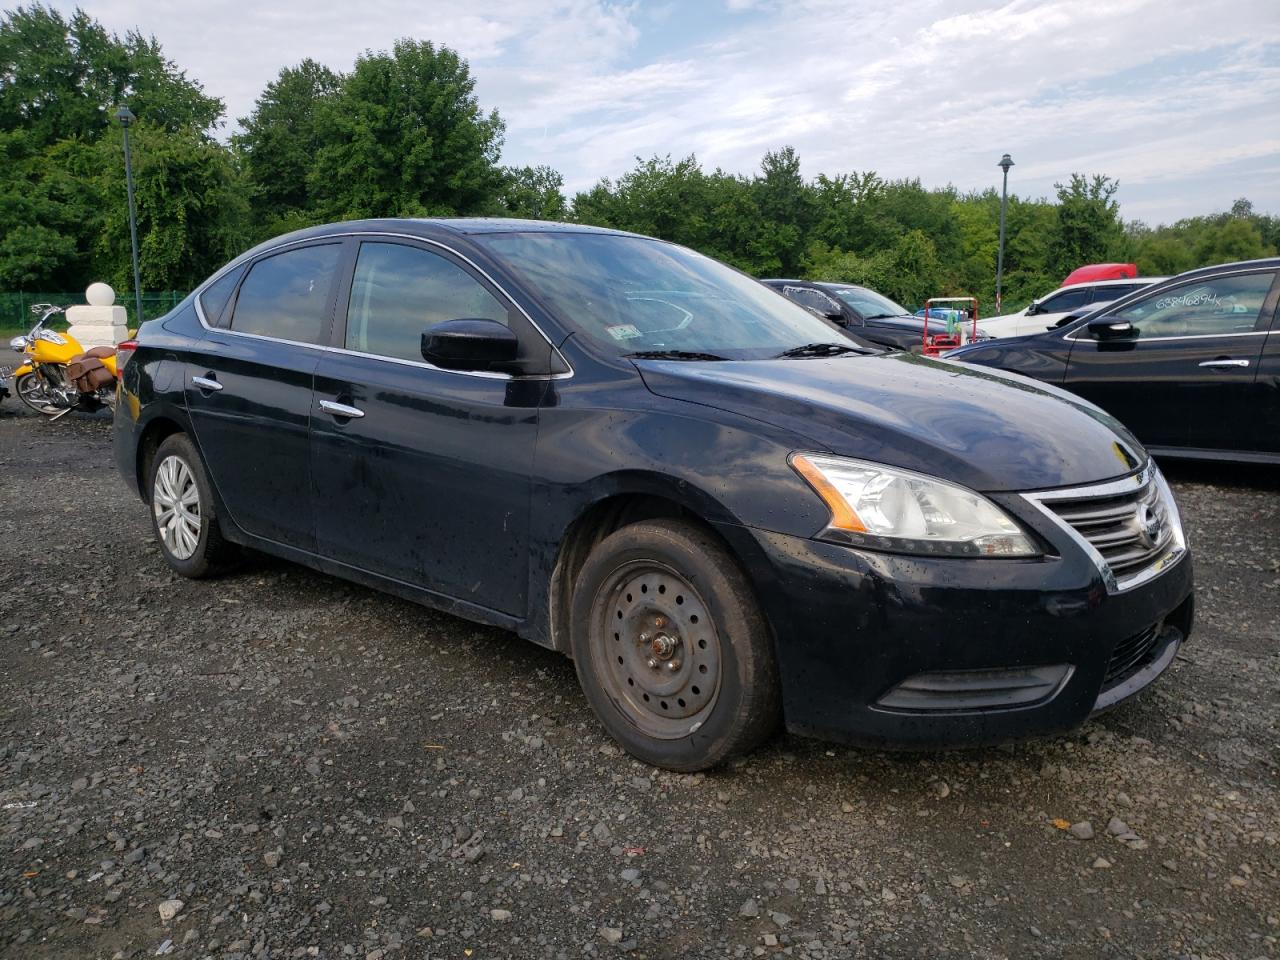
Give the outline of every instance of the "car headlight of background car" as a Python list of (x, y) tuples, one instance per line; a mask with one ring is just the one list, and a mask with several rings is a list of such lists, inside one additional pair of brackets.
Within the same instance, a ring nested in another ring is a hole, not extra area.
[(1006, 513), (980, 494), (943, 480), (860, 460), (816, 454), (794, 454), (790, 465), (806, 480), (831, 511), (831, 520), (821, 537), (846, 543), (899, 552), (940, 556), (1021, 558), (1040, 555), (1036, 545)]

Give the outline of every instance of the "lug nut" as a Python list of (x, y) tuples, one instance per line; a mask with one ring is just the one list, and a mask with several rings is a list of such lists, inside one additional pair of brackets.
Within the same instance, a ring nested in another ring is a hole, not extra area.
[(670, 672), (675, 672), (679, 670), (681, 665), (681, 662), (677, 660), (671, 660), (667, 662), (667, 667)]
[(658, 661), (653, 658), (649, 658), (647, 662), (648, 666), (652, 669), (656, 669), (659, 665)]

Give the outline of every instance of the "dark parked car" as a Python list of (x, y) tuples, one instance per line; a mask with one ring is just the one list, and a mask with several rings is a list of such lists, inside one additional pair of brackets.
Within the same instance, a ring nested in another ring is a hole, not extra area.
[(1170, 663), (1192, 624), (1192, 572), (1176, 506), (1164, 480), (1135, 440), (1106, 413), (1056, 390), (980, 368), (853, 346), (839, 331), (731, 268), (675, 245), (612, 231), (534, 222), (380, 220), (313, 228), (263, 244), (225, 267), (165, 317), (144, 324), (124, 374), (114, 433), (119, 468), (148, 504), (162, 554), (175, 571), (194, 578), (221, 570), (242, 544), (507, 630), (572, 656), (587, 698), (609, 732), (640, 759), (679, 770), (702, 769), (763, 740), (781, 719), (801, 732), (886, 745), (964, 744), (1067, 729), (1147, 685)]
[[(887, 347), (920, 351), (925, 323), (904, 307), (868, 288), (850, 284), (780, 279), (769, 279), (762, 281), (791, 299), (844, 328), (860, 340)], [(938, 319), (934, 318), (934, 326), (938, 327)]]
[(1059, 327), (1036, 335), (971, 344), (949, 352), (947, 357), (1019, 373), (1062, 387), (1096, 403), (1122, 421), (1153, 453), (1183, 457), (1280, 463), (1280, 327), (1276, 320), (1280, 286), (1280, 258), (1221, 265), (1188, 272), (1073, 317), (1069, 315)]

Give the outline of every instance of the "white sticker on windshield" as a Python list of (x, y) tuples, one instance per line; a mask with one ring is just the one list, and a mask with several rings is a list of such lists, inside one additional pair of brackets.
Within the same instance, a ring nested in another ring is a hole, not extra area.
[(607, 332), (616, 340), (621, 341), (636, 338), (642, 335), (640, 331), (632, 324), (621, 324), (612, 326), (606, 328)]

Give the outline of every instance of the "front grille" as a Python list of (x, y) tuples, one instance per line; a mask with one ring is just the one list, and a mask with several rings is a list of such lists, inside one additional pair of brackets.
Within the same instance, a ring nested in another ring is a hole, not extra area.
[(1109, 661), (1102, 686), (1103, 691), (1113, 688), (1128, 679), (1149, 663), (1161, 637), (1161, 624), (1157, 623), (1140, 632), (1117, 643)]
[(1144, 483), (1127, 491), (1100, 496), (1062, 497), (1044, 500), (1044, 505), (1072, 528), (1099, 553), (1117, 579), (1121, 580), (1150, 566), (1169, 553), (1175, 544), (1175, 523), (1152, 475), (1148, 473)]

